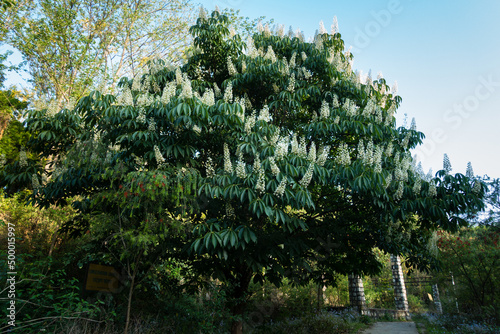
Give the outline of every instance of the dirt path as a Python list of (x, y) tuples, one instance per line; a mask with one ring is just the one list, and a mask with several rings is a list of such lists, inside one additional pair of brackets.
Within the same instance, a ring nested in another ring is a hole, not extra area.
[(368, 329), (362, 332), (362, 334), (400, 334), (398, 333), (405, 334), (418, 334), (415, 323), (413, 322), (377, 322), (372, 326)]

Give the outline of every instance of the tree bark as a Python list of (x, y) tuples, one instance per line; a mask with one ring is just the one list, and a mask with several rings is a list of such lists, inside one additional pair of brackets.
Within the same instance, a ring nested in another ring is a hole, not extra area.
[(237, 319), (233, 320), (231, 327), (231, 334), (243, 334), (243, 328), (242, 330), (243, 323), (242, 318), (247, 306), (246, 294), (247, 294), (250, 281), (252, 276), (252, 272), (247, 268), (245, 268), (238, 273), (237, 277), (233, 277), (232, 293), (230, 294), (231, 300), (230, 302), (234, 303), (231, 308), (232, 315)]

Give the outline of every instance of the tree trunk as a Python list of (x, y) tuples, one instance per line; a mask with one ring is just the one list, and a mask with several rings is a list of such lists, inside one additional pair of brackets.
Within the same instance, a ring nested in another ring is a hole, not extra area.
[(246, 295), (248, 291), (249, 284), (252, 276), (252, 272), (246, 268), (240, 272), (237, 277), (233, 278), (233, 283), (231, 297), (231, 302), (234, 303), (231, 309), (232, 315), (238, 319), (233, 320), (231, 327), (231, 334), (243, 334), (243, 328), (242, 330), (243, 323), (242, 318), (246, 308), (247, 304)]
[(126, 322), (124, 332), (124, 334), (128, 334), (128, 332), (130, 321), (131, 305), (134, 287), (135, 281), (135, 272), (134, 275), (132, 277), (131, 283), (128, 296), (128, 300), (126, 318)]

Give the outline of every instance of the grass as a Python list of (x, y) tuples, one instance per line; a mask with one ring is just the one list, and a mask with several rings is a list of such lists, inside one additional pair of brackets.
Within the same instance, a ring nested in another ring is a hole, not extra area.
[(438, 315), (430, 313), (426, 313), (422, 314), (413, 315), (413, 320), (419, 325), (419, 333), (424, 334), (494, 334), (500, 333), (500, 327), (496, 325), (474, 319), (469, 316), (465, 315), (450, 314)]

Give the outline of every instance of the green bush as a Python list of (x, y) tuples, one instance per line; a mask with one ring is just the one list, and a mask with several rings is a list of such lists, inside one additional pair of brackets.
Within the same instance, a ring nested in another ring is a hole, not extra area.
[(254, 334), (265, 334), (269, 333), (278, 334), (288, 334), (292, 333), (303, 334), (315, 333), (320, 334), (355, 333), (359, 331), (359, 329), (366, 327), (367, 323), (370, 323), (370, 319), (366, 317), (361, 316), (356, 312), (349, 311), (340, 313), (328, 312), (321, 312), (317, 314), (310, 314), (295, 318), (286, 319), (278, 322), (265, 324), (254, 329), (251, 333)]

